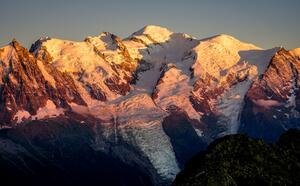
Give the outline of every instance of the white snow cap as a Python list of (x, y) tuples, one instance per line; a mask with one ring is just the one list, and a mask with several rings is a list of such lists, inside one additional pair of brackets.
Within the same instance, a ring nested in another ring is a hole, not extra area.
[(171, 35), (174, 33), (172, 32), (166, 28), (160, 26), (152, 25), (147, 25), (138, 31), (132, 34), (131, 37), (134, 36), (138, 36), (145, 35), (149, 36), (154, 40), (157, 42), (164, 42), (170, 38), (170, 34)]

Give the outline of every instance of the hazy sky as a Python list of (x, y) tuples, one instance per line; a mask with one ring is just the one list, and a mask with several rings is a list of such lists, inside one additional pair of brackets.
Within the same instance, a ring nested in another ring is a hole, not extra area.
[(13, 37), (21, 42), (27, 47), (36, 40), (42, 36), (46, 35), (52, 37), (74, 40), (82, 40), (89, 35), (97, 35), (103, 31), (109, 31), (121, 37), (125, 37), (138, 30), (144, 26), (150, 24), (160, 25), (166, 27), (175, 32), (184, 32), (189, 34), (198, 38), (203, 38), (222, 33), (230, 34), (241, 40), (253, 43), (261, 47), (268, 48), (281, 45), (289, 49), (291, 48), (300, 47), (300, 0), (168, 0), (61, 0), (0, 0), (0, 46), (7, 44)]

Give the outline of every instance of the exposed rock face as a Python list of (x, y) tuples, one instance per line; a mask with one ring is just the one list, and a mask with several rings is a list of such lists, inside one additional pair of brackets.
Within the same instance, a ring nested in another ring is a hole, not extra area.
[[(131, 57), (126, 47), (123, 43), (121, 39), (115, 35), (108, 32), (100, 33), (100, 36), (92, 38), (93, 37), (89, 37), (84, 40), (94, 46), (94, 50), (108, 62), (112, 65), (112, 69), (118, 74), (105, 80), (105, 84), (108, 86), (111, 91), (124, 96), (128, 92), (130, 91), (130, 86), (129, 84), (132, 79), (132, 74), (136, 67), (136, 62)], [(123, 79), (119, 78), (123, 75)]]
[(39, 108), (45, 106), (46, 106), (48, 100), (52, 101), (57, 108), (69, 108), (68, 103), (73, 102), (82, 105), (86, 105), (77, 91), (72, 78), (65, 74), (61, 73), (54, 68), (49, 66), (49, 68), (45, 62), (36, 59), (24, 48), (16, 41), (14, 40), (11, 44), (4, 48), (0, 54), (1, 56), (1, 77), (0, 92), (1, 96), (0, 101), (1, 105), (0, 110), (0, 123), (2, 126), (7, 125), (21, 119), (13, 116), (19, 111), (22, 111), (31, 115), (36, 115)]
[(193, 125), (197, 125), (200, 129), (201, 125), (198, 120), (191, 120), (186, 113), (178, 109), (173, 107), (170, 115), (166, 117), (162, 123), (163, 128), (165, 132), (169, 137), (171, 141), (174, 152), (180, 168), (182, 168), (186, 164), (188, 160), (200, 150), (205, 149), (207, 144), (200, 138), (195, 130), (194, 131)]
[(276, 140), (279, 135), (289, 128), (298, 128), (300, 121), (300, 99), (299, 88), (300, 78), (299, 74), (300, 70), (300, 62), (299, 58), (288, 51), (281, 48), (272, 59), (270, 64), (267, 70), (262, 77), (255, 81), (247, 93), (245, 104), (241, 118), (241, 127), (239, 131), (254, 137), (261, 138), (271, 141)]
[(41, 60), (44, 60), (49, 62), (53, 60), (52, 59), (50, 55), (46, 50), (45, 47), (42, 46), (43, 42), (44, 42), (51, 39), (50, 37), (43, 37), (45, 38), (41, 38), (31, 45), (29, 52), (34, 54), (35, 57)]

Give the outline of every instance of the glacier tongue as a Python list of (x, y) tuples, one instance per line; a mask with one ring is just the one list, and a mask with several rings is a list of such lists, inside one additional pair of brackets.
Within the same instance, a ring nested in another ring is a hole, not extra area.
[[(157, 170), (158, 174), (166, 181), (172, 181), (180, 170), (177, 163), (171, 144), (168, 137), (165, 134), (162, 128), (161, 119), (157, 121), (152, 121), (148, 123), (144, 123), (138, 124), (145, 126), (141, 128), (129, 127), (122, 130), (122, 135), (123, 133), (125, 139), (131, 144), (137, 143), (136, 144), (147, 156), (153, 165)], [(128, 131), (128, 133), (125, 132)]]

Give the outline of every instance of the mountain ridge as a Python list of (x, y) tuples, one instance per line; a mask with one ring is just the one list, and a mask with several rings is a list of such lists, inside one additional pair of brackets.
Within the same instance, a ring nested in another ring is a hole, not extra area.
[[(156, 171), (151, 179), (157, 184), (171, 182), (184, 164), (196, 151), (185, 150), (194, 147), (199, 150), (204, 149), (211, 141), (228, 134), (243, 133), (270, 141), (275, 141), (281, 133), (290, 128), (299, 128), (300, 95), (298, 89), (300, 83), (299, 68), (300, 60), (298, 50), (288, 51), (279, 48), (265, 49), (241, 41), (231, 36), (223, 34), (200, 40), (183, 33), (175, 33), (163, 27), (149, 25), (123, 39), (106, 31), (94, 37), (89, 37), (79, 42), (46, 37), (40, 39), (33, 44), (29, 51), (23, 47), (16, 41), (0, 49), (0, 127), (12, 130), (25, 127), (27, 123), (36, 122), (40, 123), (55, 122), (61, 118), (83, 117), (79, 122), (83, 124), (95, 120), (97, 124), (91, 128), (94, 132), (91, 146), (98, 151), (107, 153), (105, 144), (108, 140), (112, 146), (125, 145), (140, 151), (138, 155), (149, 160), (149, 167), (153, 167)], [(117, 153), (113, 154), (122, 160), (122, 154)], [(276, 121), (276, 117), (281, 119)]]

